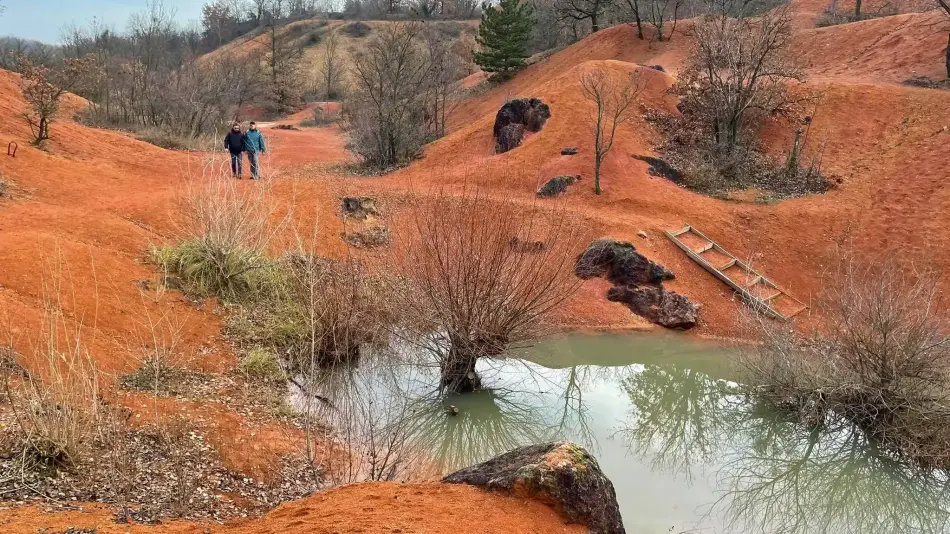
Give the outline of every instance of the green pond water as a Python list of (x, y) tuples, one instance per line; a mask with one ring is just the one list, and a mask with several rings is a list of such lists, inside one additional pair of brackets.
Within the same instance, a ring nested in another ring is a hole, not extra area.
[[(363, 365), (356, 373), (380, 410), (373, 413), (399, 413), (409, 441), (447, 472), (481, 461), (521, 445), (553, 440), (570, 440), (589, 448), (615, 487), (627, 533), (885, 533), (950, 532), (950, 483), (943, 473), (925, 473), (902, 466), (867, 442), (860, 433), (844, 424), (834, 429), (810, 430), (752, 406), (738, 393), (728, 351), (671, 337), (626, 334), (622, 335), (574, 335), (553, 339), (505, 358), (480, 362), (479, 370), (487, 390), (472, 394), (442, 397), (433, 389), (439, 369), (410, 361), (400, 367)], [(445, 413), (449, 404), (459, 408), (457, 417)]]

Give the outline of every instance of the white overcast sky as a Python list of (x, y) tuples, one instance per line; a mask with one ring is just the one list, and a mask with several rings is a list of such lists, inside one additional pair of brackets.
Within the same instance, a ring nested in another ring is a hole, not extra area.
[[(120, 31), (124, 30), (131, 14), (142, 11), (147, 4), (147, 0), (0, 0), (6, 8), (0, 15), (0, 36), (10, 36), (37, 40), (52, 44), (59, 44), (62, 28), (70, 22), (85, 26), (93, 17)], [(165, 6), (174, 9), (177, 14), (176, 18), (182, 24), (199, 20), (201, 7), (205, 0), (163, 0)]]

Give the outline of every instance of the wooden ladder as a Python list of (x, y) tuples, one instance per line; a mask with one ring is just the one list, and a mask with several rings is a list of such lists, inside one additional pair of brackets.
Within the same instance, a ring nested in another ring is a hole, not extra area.
[(668, 238), (680, 248), (692, 259), (735, 291), (753, 308), (780, 320), (787, 320), (807, 309), (806, 305), (788, 294), (773, 282), (738, 259), (695, 228), (688, 224), (679, 230), (665, 232)]

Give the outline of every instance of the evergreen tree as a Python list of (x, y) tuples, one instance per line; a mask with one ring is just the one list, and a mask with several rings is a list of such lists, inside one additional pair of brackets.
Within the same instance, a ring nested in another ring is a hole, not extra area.
[(474, 61), (483, 71), (497, 73), (507, 77), (525, 67), (525, 59), (529, 57), (528, 44), (534, 23), (533, 10), (529, 5), (523, 4), (518, 0), (501, 0), (497, 7), (485, 4), (476, 40), (482, 50), (474, 52)]

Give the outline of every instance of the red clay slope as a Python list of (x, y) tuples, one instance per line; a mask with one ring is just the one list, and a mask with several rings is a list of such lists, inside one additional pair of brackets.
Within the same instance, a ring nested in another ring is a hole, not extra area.
[[(590, 220), (600, 234), (632, 241), (654, 259), (672, 268), (679, 275), (671, 287), (704, 305), (702, 334), (733, 335), (736, 315), (732, 294), (663, 237), (662, 231), (689, 223), (698, 227), (739, 257), (747, 258), (798, 297), (809, 301), (821, 290), (821, 276), (836, 258), (835, 241), (853, 240), (859, 251), (874, 254), (891, 245), (941, 268), (950, 266), (950, 242), (947, 219), (940, 217), (950, 204), (944, 166), (949, 157), (950, 93), (868, 81), (880, 76), (890, 83), (942, 65), (941, 49), (906, 38), (908, 23), (927, 15), (909, 15), (808, 31), (798, 37), (798, 51), (816, 79), (807, 87), (824, 94), (810, 134), (812, 149), (826, 142), (822, 168), (843, 182), (827, 194), (769, 204), (727, 202), (686, 191), (665, 180), (649, 177), (646, 164), (630, 158), (634, 154), (649, 154), (658, 134), (639, 114), (623, 126), (603, 170), (605, 195), (594, 196), (590, 180), (593, 163), (589, 114), (591, 107), (578, 90), (580, 74), (592, 69), (608, 71), (618, 78), (638, 70), (647, 85), (640, 99), (645, 107), (673, 110), (674, 101), (664, 92), (674, 79), (668, 75), (630, 63), (662, 64), (675, 70), (688, 52), (689, 38), (683, 34), (663, 44), (640, 41), (628, 25), (606, 29), (524, 71), (512, 81), (460, 106), (453, 117), (456, 131), (427, 148), (424, 159), (388, 180), (417, 189), (472, 180), (489, 185), (494, 191), (529, 202), (538, 185), (558, 174), (583, 174), (586, 178), (566, 195), (566, 204)], [(551, 106), (552, 118), (541, 132), (532, 136), (519, 148), (503, 155), (493, 155), (491, 129), (494, 113), (507, 97), (540, 97)], [(594, 300), (602, 285), (586, 291), (572, 315), (583, 324), (609, 326), (638, 324), (622, 307)], [(776, 153), (784, 153), (790, 144), (791, 126), (774, 123), (767, 132)], [(868, 51), (875, 34), (893, 48)], [(566, 146), (579, 146), (581, 155), (563, 158), (559, 151)], [(841, 57), (860, 58), (846, 63), (829, 56), (829, 48)], [(637, 237), (638, 230), (646, 230), (649, 239)]]

